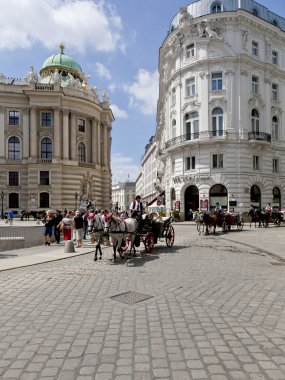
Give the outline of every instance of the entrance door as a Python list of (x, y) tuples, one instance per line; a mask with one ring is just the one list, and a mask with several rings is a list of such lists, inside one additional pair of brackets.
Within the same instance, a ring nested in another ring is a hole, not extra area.
[(185, 220), (192, 220), (192, 213), (188, 211), (193, 210), (198, 210), (199, 208), (199, 192), (197, 187), (193, 185), (191, 185), (186, 189), (184, 197), (185, 197), (184, 201), (185, 207)]

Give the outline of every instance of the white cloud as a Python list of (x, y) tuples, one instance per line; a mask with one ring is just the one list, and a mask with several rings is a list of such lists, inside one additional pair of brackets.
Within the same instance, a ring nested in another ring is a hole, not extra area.
[[(0, 49), (30, 48), (35, 42), (39, 42), (47, 48), (54, 48), (62, 42), (71, 50), (83, 52), (88, 48), (96, 51), (113, 51), (118, 47), (123, 50), (125, 46), (122, 36), (122, 22), (120, 17), (116, 13), (115, 9), (103, 0), (92, 1), (88, 0), (10, 0), (1, 2), (0, 45)], [(11, 15), (14, 19), (11, 23)]]
[(120, 153), (117, 153), (111, 156), (111, 164), (113, 179), (113, 183), (123, 182), (127, 180), (134, 181), (136, 181), (140, 171), (140, 167), (133, 162), (133, 158), (128, 156), (124, 156), (124, 155)]
[(96, 68), (96, 72), (97, 74), (100, 78), (104, 78), (108, 80), (111, 80), (111, 74), (110, 72), (104, 64), (98, 62), (95, 64)]
[(137, 74), (134, 83), (130, 85), (124, 87), (125, 91), (130, 95), (130, 106), (138, 109), (145, 115), (151, 115), (156, 113), (158, 96), (159, 80), (159, 75), (157, 71), (152, 73), (144, 69), (140, 69)]
[(111, 104), (110, 106), (114, 115), (115, 119), (127, 119), (128, 117), (127, 112), (121, 109), (115, 104)]

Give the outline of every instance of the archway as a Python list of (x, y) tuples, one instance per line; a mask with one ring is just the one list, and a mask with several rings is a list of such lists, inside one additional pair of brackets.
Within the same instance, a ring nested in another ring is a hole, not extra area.
[(250, 200), (251, 206), (257, 207), (261, 208), (261, 193), (259, 187), (257, 185), (253, 185), (251, 188), (250, 193)]
[(185, 211), (185, 220), (192, 220), (192, 213), (189, 211), (192, 210), (198, 210), (199, 208), (199, 191), (197, 187), (193, 185), (190, 185), (185, 191), (184, 197)]
[(215, 209), (216, 205), (216, 203), (219, 203), (223, 210), (228, 208), (228, 193), (227, 189), (224, 185), (220, 184), (215, 184), (210, 190), (210, 211), (212, 211)]

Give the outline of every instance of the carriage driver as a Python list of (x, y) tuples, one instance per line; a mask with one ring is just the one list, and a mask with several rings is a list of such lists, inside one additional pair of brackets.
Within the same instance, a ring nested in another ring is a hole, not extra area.
[(272, 209), (273, 211), (271, 204), (272, 203), (268, 203), (268, 204), (264, 209), (265, 218), (266, 226), (268, 226), (269, 222), (269, 218), (272, 214)]
[(130, 215), (131, 217), (136, 219), (138, 222), (139, 223), (142, 218), (142, 215), (145, 208), (141, 200), (141, 196), (139, 195), (138, 194), (135, 198), (134, 202), (133, 200), (130, 206)]

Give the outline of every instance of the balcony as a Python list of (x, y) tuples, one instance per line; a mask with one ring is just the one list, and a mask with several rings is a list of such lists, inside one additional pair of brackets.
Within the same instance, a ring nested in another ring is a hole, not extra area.
[(53, 91), (54, 89), (54, 88), (53, 84), (35, 84), (35, 89), (39, 91)]
[(190, 134), (181, 135), (172, 139), (167, 141), (165, 144), (165, 149), (167, 149), (171, 147), (171, 146), (180, 145), (185, 142), (206, 142), (214, 140), (225, 140), (227, 137), (227, 132), (225, 131), (201, 131), (203, 132), (198, 132)]
[(258, 141), (271, 142), (271, 134), (266, 133), (262, 132), (249, 132), (248, 135), (248, 140), (251, 141)]

